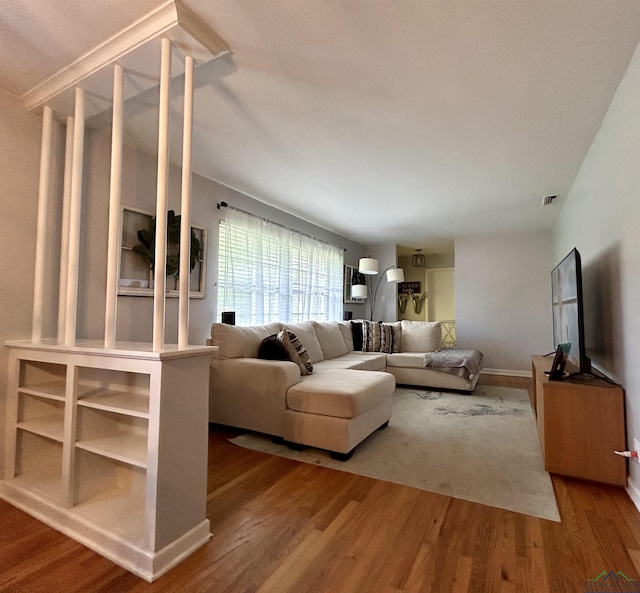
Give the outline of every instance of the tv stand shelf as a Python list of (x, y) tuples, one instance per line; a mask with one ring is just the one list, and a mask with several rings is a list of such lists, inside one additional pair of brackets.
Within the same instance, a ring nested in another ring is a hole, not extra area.
[(550, 370), (552, 362), (550, 357), (532, 356), (532, 373), (533, 381), (532, 404), (536, 415), (538, 431), (546, 470), (550, 473), (623, 486), (627, 484), (627, 464), (625, 458), (615, 455), (614, 450), (625, 450), (624, 393), (620, 386), (610, 384), (601, 379), (585, 378), (574, 381), (566, 380), (550, 381), (545, 372)]

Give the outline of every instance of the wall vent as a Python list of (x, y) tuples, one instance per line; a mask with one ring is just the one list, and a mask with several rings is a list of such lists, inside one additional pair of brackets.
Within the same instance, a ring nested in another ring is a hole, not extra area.
[(556, 195), (551, 195), (543, 197), (542, 202), (542, 206), (547, 206), (553, 204), (553, 203), (558, 196)]

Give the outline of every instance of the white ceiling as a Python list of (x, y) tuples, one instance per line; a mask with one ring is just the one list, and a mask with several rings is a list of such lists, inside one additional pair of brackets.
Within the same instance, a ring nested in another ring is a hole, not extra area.
[[(448, 244), (458, 233), (548, 229), (557, 215), (640, 40), (640, 2), (636, 0), (366, 0), (184, 0), (186, 4), (229, 44), (233, 53), (197, 69), (194, 171), (362, 243), (396, 243), (413, 248)], [(165, 0), (0, 0), (0, 87), (18, 97)], [(154, 147), (157, 115), (151, 108), (155, 95), (148, 95), (127, 110), (128, 137), (139, 146)], [(558, 193), (557, 204), (542, 209), (542, 196)], [(174, 141), (173, 158), (180, 163), (180, 144)]]

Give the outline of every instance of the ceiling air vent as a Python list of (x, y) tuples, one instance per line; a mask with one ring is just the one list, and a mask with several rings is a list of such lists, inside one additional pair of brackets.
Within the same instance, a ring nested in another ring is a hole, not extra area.
[(542, 202), (542, 206), (546, 206), (551, 205), (555, 201), (558, 196), (556, 195), (551, 195), (543, 197)]

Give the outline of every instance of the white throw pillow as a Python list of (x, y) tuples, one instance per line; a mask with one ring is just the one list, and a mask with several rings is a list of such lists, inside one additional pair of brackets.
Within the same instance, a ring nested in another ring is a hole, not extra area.
[(341, 321), (337, 322), (348, 351), (349, 352), (354, 351), (353, 332), (352, 327), (350, 321)]
[(401, 344), (402, 342), (401, 352), (431, 352), (437, 350), (441, 345), (441, 326), (440, 322), (411, 321), (402, 320), (401, 324), (402, 332)]
[(280, 324), (280, 329), (287, 329), (293, 332), (303, 344), (309, 355), (312, 363), (321, 362), (324, 358), (323, 352), (318, 340), (314, 326), (311, 321), (305, 321), (305, 322), (294, 324)]
[(344, 339), (339, 325), (337, 321), (330, 321), (324, 322), (312, 321), (313, 325), (324, 356), (324, 360), (335, 358), (344, 354), (350, 351), (347, 346)]
[(280, 329), (277, 321), (266, 325), (250, 326), (237, 326), (219, 323), (213, 323), (211, 329), (211, 343), (220, 347), (216, 357), (220, 359), (239, 358), (257, 358), (259, 347), (262, 340), (271, 335), (278, 333)]

